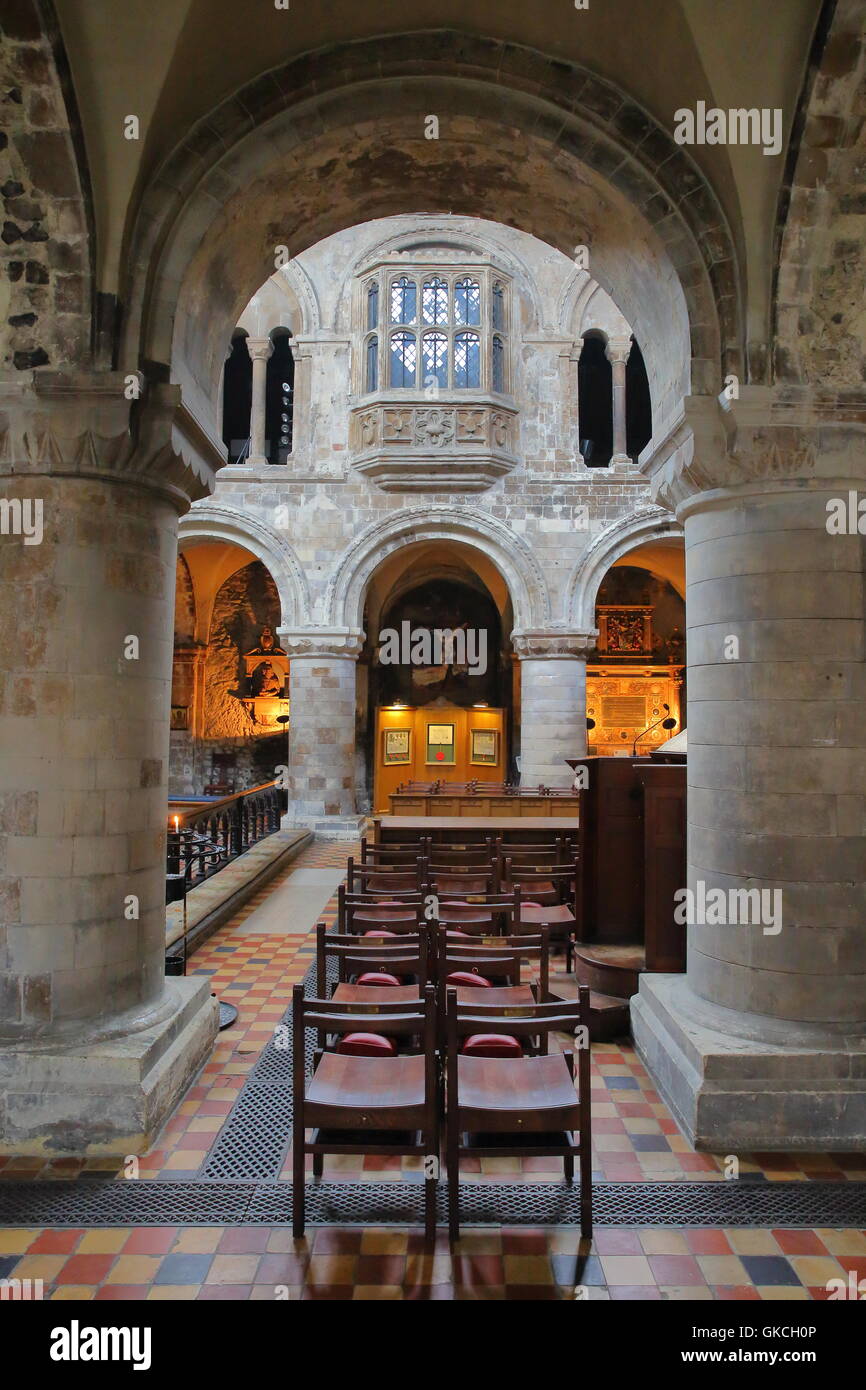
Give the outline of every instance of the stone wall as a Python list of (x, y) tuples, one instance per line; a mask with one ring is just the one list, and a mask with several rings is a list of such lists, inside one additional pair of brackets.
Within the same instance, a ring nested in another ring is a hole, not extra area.
[(3, 325), (2, 366), (20, 371), (47, 365), (57, 369), (86, 362), (90, 347), (91, 268), (87, 241), (88, 221), (78, 164), (63, 94), (50, 41), (45, 35), (36, 5), (27, 0), (3, 6), (3, 41), (0, 50), (0, 197), (2, 201), (2, 226), (0, 230), (0, 321)]

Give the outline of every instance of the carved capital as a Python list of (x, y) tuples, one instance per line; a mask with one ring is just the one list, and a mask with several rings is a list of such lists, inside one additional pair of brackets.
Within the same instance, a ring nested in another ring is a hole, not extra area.
[(365, 636), (362, 630), (343, 628), (287, 628), (280, 627), (277, 631), (281, 646), (290, 660), (313, 658), (321, 660), (346, 659), (356, 661), (363, 647)]
[(515, 653), (521, 661), (527, 659), (585, 660), (587, 652), (594, 648), (598, 637), (598, 630), (594, 629), (589, 630), (526, 629), (512, 632), (512, 641)]
[(225, 460), (182, 402), (179, 385), (148, 386), (139, 374), (108, 373), (95, 375), (33, 372), (31, 380), (0, 380), (0, 475), (16, 474), (87, 477), (144, 487), (164, 494), (181, 513), (213, 490), (215, 471)]
[(727, 490), (753, 494), (806, 485), (812, 487), (866, 484), (866, 410), (846, 413), (830, 402), (803, 396), (783, 396), (772, 388), (743, 387), (737, 401), (695, 396), (685, 399), (684, 416), (641, 469), (651, 480), (654, 500), (681, 516), (700, 503), (702, 495)]
[(250, 357), (253, 361), (258, 360), (263, 360), (267, 361), (272, 355), (273, 351), (273, 343), (270, 338), (247, 338), (246, 343), (247, 350)]
[(610, 339), (606, 345), (605, 354), (607, 358), (612, 364), (617, 363), (626, 364), (629, 358), (632, 347), (632, 343), (631, 339)]

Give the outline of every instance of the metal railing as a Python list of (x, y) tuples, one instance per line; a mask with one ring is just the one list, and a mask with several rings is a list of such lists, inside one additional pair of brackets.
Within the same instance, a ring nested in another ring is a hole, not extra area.
[[(167, 876), (185, 873), (188, 887), (202, 882), (259, 841), (280, 828), (281, 815), (286, 806), (286, 793), (273, 781), (183, 811), (170, 809), (167, 854)], [(178, 834), (174, 829), (176, 817), (178, 824)]]

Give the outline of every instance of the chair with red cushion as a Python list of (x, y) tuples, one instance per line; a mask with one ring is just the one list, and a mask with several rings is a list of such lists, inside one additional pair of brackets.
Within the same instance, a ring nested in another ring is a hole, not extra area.
[[(448, 990), (446, 1013), (446, 1077), (447, 1081), (446, 1152), (450, 1240), (457, 1241), (460, 1231), (459, 1195), (460, 1159), (465, 1154), (477, 1158), (508, 1155), (520, 1157), (561, 1156), (567, 1183), (573, 1181), (575, 1157), (579, 1160), (581, 1233), (585, 1238), (592, 1235), (591, 1135), (589, 1031), (589, 989), (579, 985), (579, 1000), (504, 1008), (500, 1004), (486, 1005), (481, 991), (470, 1005), (459, 1007), (456, 990)], [(575, 1091), (575, 1053), (545, 1050), (537, 1055), (491, 1057), (490, 1051), (471, 1053), (463, 1040), (497, 1033), (519, 1041), (556, 1031), (575, 1036), (578, 1086)]]
[(471, 934), (491, 935), (497, 932), (513, 933), (520, 921), (521, 896), (519, 889), (481, 895), (472, 894), (467, 899), (451, 891), (438, 893), (437, 918), (439, 924), (457, 928)]
[(479, 1033), (468, 1036), (463, 1042), (461, 1049), (462, 1055), (493, 1058), (523, 1056), (525, 1051), (519, 1039), (509, 1035), (492, 1033)]
[(451, 972), (446, 976), (445, 985), (464, 986), (468, 988), (488, 988), (492, 987), (491, 981), (477, 971), (461, 970)]
[(363, 981), (377, 987), (394, 987), (414, 982), (416, 998), (420, 996), (421, 987), (428, 982), (431, 971), (431, 928), (425, 927), (421, 932), (377, 936), (331, 933), (321, 921), (316, 928), (316, 988), (320, 999), (329, 997), (328, 963), (335, 960), (337, 967), (337, 984), (332, 996), (336, 998), (342, 985), (354, 982), (357, 986)]
[(379, 1034), (360, 1032), (353, 1032), (343, 1036), (337, 1044), (336, 1050), (339, 1054), (357, 1056), (396, 1056), (397, 1048), (393, 1040)]
[(399, 987), (405, 982), (400, 978), (383, 970), (377, 971), (368, 971), (357, 977), (355, 984), (360, 986), (383, 987)]
[[(315, 1177), (321, 1174), (325, 1155), (348, 1153), (423, 1158), (439, 1154), (439, 1124), (435, 1002), (433, 985), (425, 985), (423, 996), (414, 1002), (379, 1003), (369, 1015), (360, 1013), (358, 1005), (323, 999), (305, 999), (302, 984), (293, 988), (293, 1234), (299, 1240), (305, 1232), (306, 1155), (313, 1154)], [(356, 1051), (342, 1051), (340, 1043), (315, 1055), (312, 1075), (306, 1079), (305, 1040), (310, 1028), (320, 1036), (345, 1039), (354, 1035)], [(425, 1236), (431, 1243), (435, 1237), (437, 1178), (431, 1173), (425, 1177)], [(390, 1054), (380, 1046), (395, 1038), (403, 1045)], [(358, 1041), (372, 1034), (374, 1041)]]
[(382, 927), (395, 933), (416, 932), (425, 926), (425, 901), (428, 895), (419, 891), (402, 892), (391, 897), (378, 897), (374, 894), (360, 893), (349, 894), (342, 883), (338, 889), (338, 930), (343, 933), (363, 932), (372, 928)]

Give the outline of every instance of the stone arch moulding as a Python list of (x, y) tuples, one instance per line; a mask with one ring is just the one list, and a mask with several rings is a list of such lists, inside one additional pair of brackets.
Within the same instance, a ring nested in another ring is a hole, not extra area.
[(596, 597), (603, 579), (613, 563), (634, 548), (648, 542), (672, 538), (683, 539), (683, 529), (671, 513), (660, 507), (646, 506), (637, 509), (625, 517), (619, 519), (596, 536), (572, 573), (565, 595), (565, 612), (570, 626), (587, 630), (594, 629)]
[(481, 552), (496, 566), (508, 586), (514, 611), (515, 628), (538, 628), (546, 626), (550, 617), (550, 600), (543, 573), (528, 546), (501, 523), (490, 517), (460, 507), (434, 507), (400, 512), (367, 528), (345, 552), (329, 584), (325, 599), (324, 623), (328, 626), (362, 630), (364, 601), (369, 582), (378, 566), (397, 549), (421, 541), (451, 541)]
[[(185, 297), (189, 269), (198, 252), (205, 286), (223, 285), (211, 335), (223, 337), (223, 317), (235, 318), (255, 286), (231, 283), (233, 249), (224, 238), (224, 209), (248, 204), (252, 187), (278, 159), (309, 161), (311, 148), (351, 129), (357, 138), (350, 174), (367, 196), (363, 220), (411, 210), (412, 188), (425, 187), (438, 201), (438, 185), (430, 186), (427, 162), (437, 158), (451, 169), (464, 147), (458, 142), (423, 157), (415, 147), (389, 154), (405, 174), (385, 183), (376, 171), (383, 152), (369, 134), (365, 145), (357, 122), (360, 93), (368, 126), (405, 125), (405, 112), (435, 94), (489, 122), (495, 109), (497, 130), (519, 128), (549, 153), (543, 167), (559, 180), (555, 192), (573, 188), (565, 166), (580, 165), (629, 208), (662, 251), (673, 270), (692, 334), (691, 393), (715, 393), (724, 370), (742, 371), (743, 329), (741, 281), (735, 240), (720, 203), (704, 174), (668, 131), (617, 87), (586, 70), (522, 47), (463, 33), (441, 30), (415, 35), (409, 52), (403, 35), (382, 36), (304, 55), (252, 81), (196, 125), (148, 182), (128, 233), (126, 302), (129, 306), (121, 354), (124, 363), (171, 362), (173, 344), (192, 346), (184, 325), (200, 321), (202, 287)], [(514, 175), (511, 188), (496, 184), (497, 208), (505, 222), (524, 214), (524, 229), (569, 253), (579, 220), (574, 203), (557, 211), (550, 198), (527, 199), (527, 187)], [(297, 208), (298, 225), (285, 228), (293, 255), (347, 223), (332, 197), (333, 207)], [(247, 239), (244, 264), (236, 263), (234, 277), (250, 280), (252, 263), (260, 265), (260, 281), (276, 229), (268, 216), (255, 236)], [(213, 395), (211, 343), (194, 348), (192, 376)], [(425, 77), (417, 75), (418, 41), (425, 38)], [(478, 164), (489, 185), (492, 150)], [(476, 214), (477, 197), (469, 179), (465, 194)]]
[(245, 514), (226, 506), (205, 501), (194, 506), (179, 522), (179, 544), (191, 540), (220, 540), (244, 547), (265, 565), (275, 582), (281, 603), (282, 625), (288, 627), (303, 626), (309, 623), (311, 607), (309, 589), (302, 567), (294, 550), (284, 537)]

